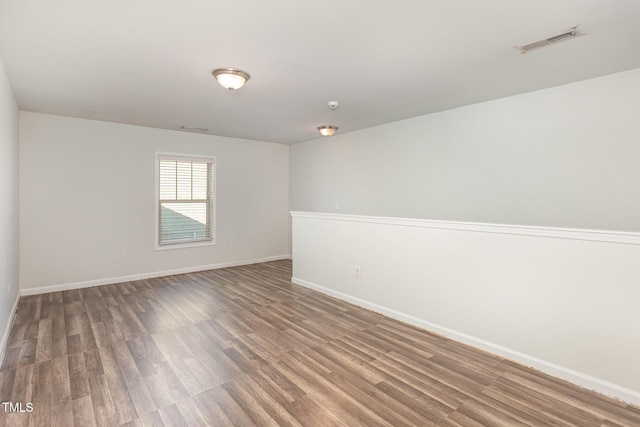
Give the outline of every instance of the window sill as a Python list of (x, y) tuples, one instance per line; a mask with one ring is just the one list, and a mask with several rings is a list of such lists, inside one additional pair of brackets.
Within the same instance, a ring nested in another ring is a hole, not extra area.
[(187, 242), (166, 244), (160, 245), (156, 243), (155, 246), (155, 250), (158, 251), (167, 250), (188, 248), (208, 246), (215, 246), (216, 244), (215, 238), (214, 240), (210, 240), (191, 242)]

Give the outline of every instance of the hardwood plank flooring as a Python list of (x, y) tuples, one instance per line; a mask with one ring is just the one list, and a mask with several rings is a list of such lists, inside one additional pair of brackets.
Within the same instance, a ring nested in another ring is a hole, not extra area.
[(200, 426), (361, 426), (640, 426), (640, 408), (593, 393), (515, 363), (290, 283), (291, 261), (274, 262), (25, 297), (21, 298), (0, 370), (0, 396), (2, 402), (33, 403), (33, 412), (0, 412), (0, 426)]

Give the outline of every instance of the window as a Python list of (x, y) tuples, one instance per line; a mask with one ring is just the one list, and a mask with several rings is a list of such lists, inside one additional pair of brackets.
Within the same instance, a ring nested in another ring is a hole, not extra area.
[(210, 158), (161, 154), (157, 155), (157, 222), (156, 247), (161, 248), (177, 244), (213, 244), (215, 240), (214, 231), (214, 196), (215, 158)]

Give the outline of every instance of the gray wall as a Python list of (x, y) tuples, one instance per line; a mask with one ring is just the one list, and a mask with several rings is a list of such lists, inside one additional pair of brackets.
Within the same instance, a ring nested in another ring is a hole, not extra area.
[[(5, 334), (11, 314), (11, 309), (16, 300), (19, 286), (18, 277), (19, 252), (18, 217), (18, 107), (10, 85), (7, 78), (1, 58), (0, 61), (0, 237), (0, 334)], [(11, 281), (11, 291), (7, 292), (9, 283)], [(6, 339), (6, 335), (2, 335), (2, 339)]]
[(332, 212), (429, 219), (613, 230), (640, 231), (640, 127), (638, 123), (640, 108), (640, 68), (630, 71), (425, 116), (294, 145), (291, 150), (291, 210)]

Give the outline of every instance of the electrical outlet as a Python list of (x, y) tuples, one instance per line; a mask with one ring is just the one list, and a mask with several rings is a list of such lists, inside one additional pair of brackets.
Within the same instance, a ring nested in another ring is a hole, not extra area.
[(361, 268), (360, 266), (356, 266), (355, 269), (355, 277), (360, 278), (361, 276)]
[(119, 250), (118, 253), (118, 258), (120, 259), (124, 259), (125, 257), (125, 251), (123, 250)]
[(230, 249), (236, 249), (236, 244), (232, 242), (230, 245)]

